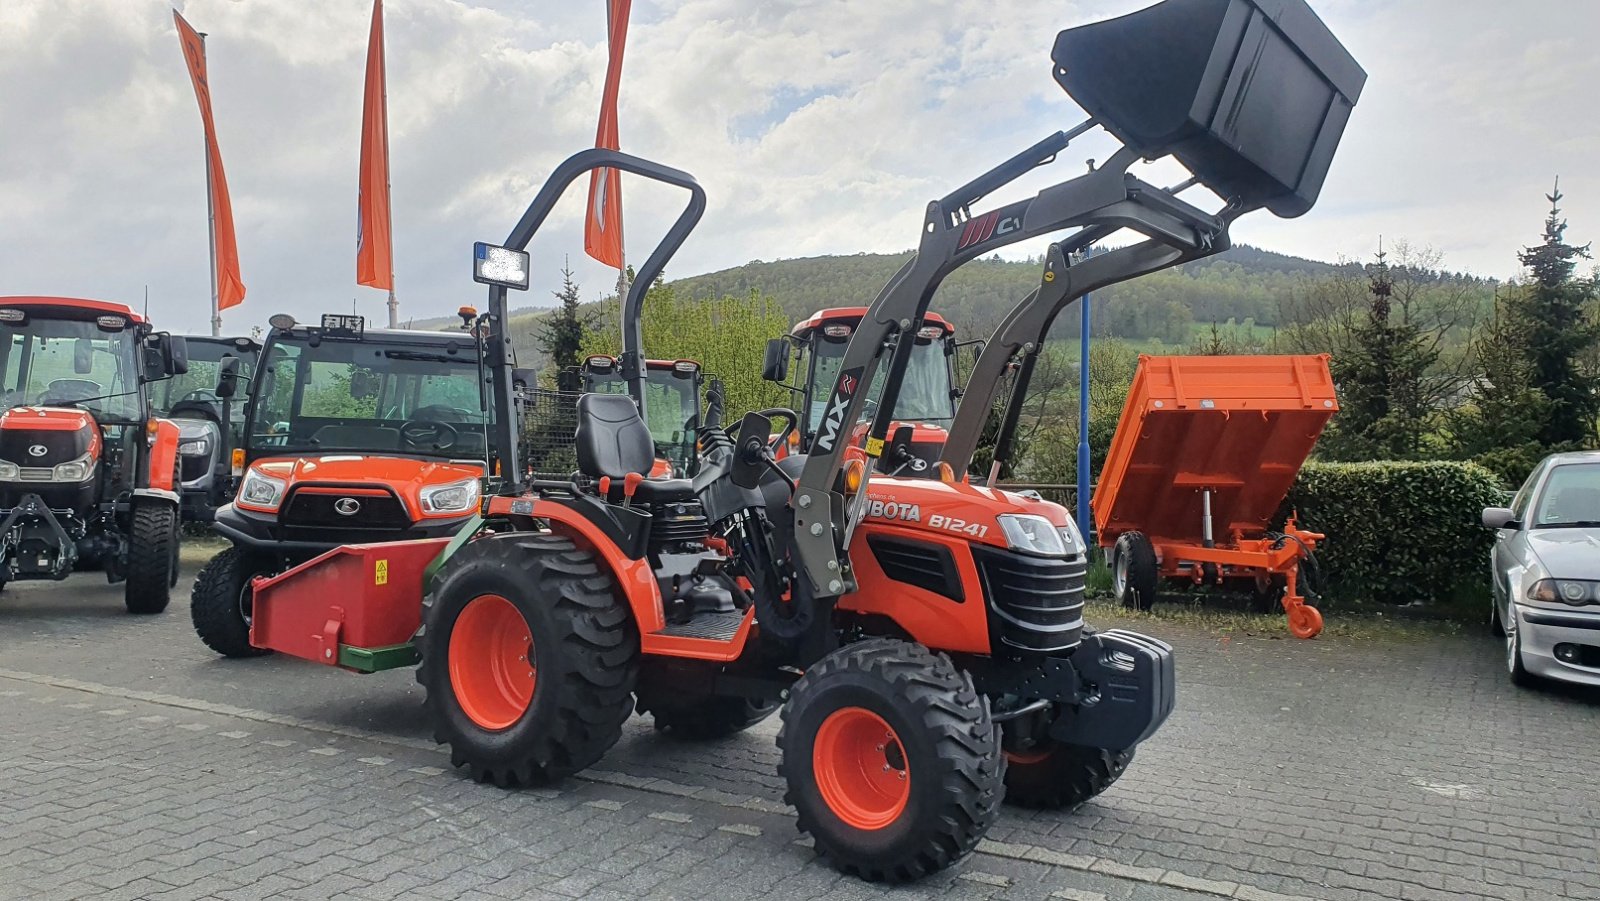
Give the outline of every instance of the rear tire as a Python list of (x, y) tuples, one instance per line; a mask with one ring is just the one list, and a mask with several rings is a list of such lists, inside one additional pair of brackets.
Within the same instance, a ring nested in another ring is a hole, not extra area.
[(245, 609), (250, 600), (252, 577), (266, 572), (266, 567), (238, 546), (230, 546), (209, 560), (198, 575), (191, 593), (191, 618), (197, 635), (213, 651), (230, 658), (247, 658), (270, 654), (271, 650), (253, 646), (250, 641), (250, 626)]
[(1005, 801), (1017, 806), (1038, 809), (1074, 809), (1103, 792), (1118, 780), (1134, 757), (1134, 748), (1116, 751), (1059, 743), (1053, 743), (1031, 752), (1007, 753), (1006, 790)]
[(1155, 604), (1159, 579), (1158, 562), (1153, 545), (1143, 533), (1131, 530), (1119, 536), (1113, 550), (1113, 591), (1124, 608), (1147, 612)]
[(947, 657), (910, 642), (874, 638), (838, 649), (807, 670), (790, 692), (777, 742), (782, 754), (780, 770), (788, 785), (785, 800), (797, 809), (797, 827), (813, 837), (816, 849), (839, 870), (872, 881), (911, 881), (943, 869), (971, 851), (998, 817), (1005, 765), (986, 698), (975, 691), (970, 675), (957, 669)]
[(128, 612), (136, 614), (155, 614), (165, 610), (170, 600), (171, 588), (175, 585), (178, 539), (176, 505), (158, 498), (135, 497), (131, 514), (127, 572), (125, 586), (125, 602)]
[(742, 697), (700, 695), (670, 699), (663, 693), (659, 696), (640, 690), (637, 711), (652, 716), (656, 729), (678, 738), (697, 740), (719, 739), (738, 733), (768, 718), (781, 706), (775, 702), (764, 702)]
[(452, 764), (469, 770), (475, 779), (504, 787), (543, 783), (575, 773), (597, 762), (620, 738), (622, 725), (631, 714), (639, 654), (637, 630), (628, 607), (617, 598), (613, 580), (591, 555), (561, 536), (509, 533), (476, 538), (459, 549), (436, 576), (435, 587), (423, 600), (422, 625), (414, 641), (421, 659), (417, 672), (435, 727), (435, 741), (450, 745)]

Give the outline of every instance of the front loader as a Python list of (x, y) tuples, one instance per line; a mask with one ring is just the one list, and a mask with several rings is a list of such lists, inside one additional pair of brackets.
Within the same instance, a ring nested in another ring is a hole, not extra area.
[[(1109, 788), (1174, 707), (1175, 678), (1170, 646), (1126, 630), (1089, 631), (1082, 620), (1087, 548), (1064, 507), (955, 478), (905, 478), (879, 473), (917, 330), (939, 283), (958, 266), (1021, 240), (1067, 230), (1041, 282), (1068, 278), (1060, 248), (1126, 227), (1145, 239), (1073, 280), (1073, 292), (1118, 282), (1225, 248), (1230, 221), (1257, 206), (1292, 215), (1309, 209), (1365, 75), (1301, 0), (1169, 0), (1141, 13), (1061, 33), (1055, 74), (1095, 119), (1041, 142), (926, 208), (917, 251), (866, 310), (847, 346), (809, 453), (776, 457), (802, 416), (783, 408), (749, 413), (733, 428), (707, 423), (695, 479), (646, 479), (655, 455), (640, 391), (579, 399), (576, 473), (565, 479), (530, 480), (518, 464), (507, 290), (527, 288), (528, 244), (571, 182), (595, 168), (613, 168), (686, 190), (688, 204), (640, 271), (624, 307), (635, 306), (702, 214), (705, 194), (689, 174), (608, 149), (585, 150), (559, 165), (502, 245), (476, 245), (474, 278), (489, 285), (487, 361), (494, 393), (494, 460), (478, 522), (452, 539), (345, 547), (256, 585), (252, 642), (353, 669), (381, 669), (356, 641), (390, 641), (408, 628), (436, 737), (475, 778), (510, 787), (564, 777), (600, 760), (636, 709), (683, 735), (720, 735), (746, 728), (781, 703), (780, 770), (800, 826), (835, 867), (871, 880), (907, 881), (944, 868), (972, 850), (997, 818), (1002, 797), (1033, 806), (1073, 807)], [(1127, 147), (1101, 167), (984, 213), (972, 205), (1055, 157), (1098, 122)], [(1126, 173), (1134, 158), (1175, 156), (1226, 203), (1211, 215)], [(623, 316), (624, 374), (643, 380), (637, 316)], [(987, 368), (967, 384), (987, 409), (998, 374)], [(848, 453), (856, 422), (870, 422), (859, 454)]]

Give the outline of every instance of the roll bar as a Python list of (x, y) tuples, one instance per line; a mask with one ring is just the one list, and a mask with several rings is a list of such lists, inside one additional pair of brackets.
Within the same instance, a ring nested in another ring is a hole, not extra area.
[[(638, 272), (621, 304), (622, 353), (618, 363), (642, 418), (645, 414), (645, 357), (642, 342), (642, 309), (645, 293), (699, 221), (705, 209), (705, 190), (686, 172), (615, 150), (595, 148), (578, 152), (558, 165), (510, 232), (502, 246), (523, 252), (572, 181), (593, 169), (614, 168), (690, 191), (689, 202)], [(517, 456), (519, 423), (515, 414), (512, 379), (515, 364), (506, 312), (506, 286), (492, 285), (489, 289), (490, 338), (487, 343), (489, 365), (494, 374), (495, 439), (503, 470), (500, 493), (515, 495), (523, 490), (523, 477)]]

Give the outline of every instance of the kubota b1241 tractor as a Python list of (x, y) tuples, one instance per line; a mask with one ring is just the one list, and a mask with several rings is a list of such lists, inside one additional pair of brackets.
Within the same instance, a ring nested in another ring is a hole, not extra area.
[(63, 579), (75, 569), (100, 568), (111, 582), (124, 581), (126, 608), (135, 614), (164, 611), (177, 576), (178, 532), (178, 426), (153, 415), (147, 386), (187, 371), (185, 340), (158, 332), (125, 305), (94, 300), (33, 296), (0, 298), (0, 479), (0, 584), (18, 579)]
[[(1296, 216), (1312, 206), (1365, 75), (1302, 0), (1170, 0), (1137, 14), (1060, 33), (1054, 55), (1056, 77), (1094, 118), (1042, 141), (925, 208), (917, 251), (866, 310), (844, 349), (810, 453), (775, 457), (802, 414), (780, 409), (750, 413), (732, 430), (708, 421), (694, 480), (646, 479), (654, 449), (639, 396), (585, 394), (578, 408), (577, 473), (567, 479), (527, 480), (515, 460), (517, 417), (496, 417), (498, 460), (477, 523), (454, 538), (344, 547), (256, 585), (252, 642), (330, 664), (371, 670), (420, 658), (418, 673), (436, 736), (475, 777), (508, 786), (562, 777), (599, 761), (635, 709), (690, 735), (739, 731), (781, 703), (780, 770), (800, 826), (835, 866), (870, 879), (909, 880), (943, 868), (972, 850), (997, 818), (1002, 797), (1033, 806), (1072, 806), (1108, 788), (1173, 709), (1175, 685), (1171, 648), (1142, 634), (1084, 627), (1085, 544), (1062, 506), (953, 477), (968, 464), (953, 427), (940, 479), (891, 476), (890, 428), (934, 290), (953, 269), (1014, 242), (1063, 231), (1040, 278), (1043, 287), (1070, 280), (1072, 295), (1226, 249), (1232, 219), (1256, 207)], [(595, 168), (613, 168), (687, 190), (690, 203), (641, 269), (627, 302), (634, 305), (699, 219), (705, 195), (688, 174), (614, 151), (595, 148), (560, 164), (502, 245), (476, 245), (475, 279), (490, 284), (487, 353), (497, 412), (513, 410), (507, 292), (528, 287), (526, 247), (570, 183)], [(1125, 146), (1102, 166), (985, 212), (971, 207), (1056, 156), (1098, 123)], [(1210, 214), (1127, 172), (1134, 160), (1172, 155), (1226, 203)], [(1100, 255), (1083, 281), (1072, 277), (1070, 252), (1121, 228), (1143, 239)], [(637, 325), (624, 318), (624, 371), (630, 382), (644, 379)], [(988, 411), (997, 377), (978, 371), (968, 383)], [(870, 419), (858, 457), (849, 454), (849, 424)], [(660, 511), (693, 506), (700, 516), (663, 521)], [(1034, 294), (1012, 316), (1032, 315)], [(875, 411), (862, 416), (875, 383)]]

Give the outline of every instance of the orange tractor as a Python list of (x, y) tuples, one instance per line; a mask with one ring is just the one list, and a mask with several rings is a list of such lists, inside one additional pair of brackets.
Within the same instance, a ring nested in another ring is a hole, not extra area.
[[(808, 452), (775, 459), (803, 414), (783, 408), (749, 413), (732, 429), (712, 420), (701, 432), (700, 470), (692, 480), (646, 479), (654, 457), (646, 393), (583, 395), (578, 404), (577, 473), (562, 479), (527, 479), (516, 460), (518, 417), (498, 414), (479, 519), (452, 538), (343, 547), (255, 585), (251, 643), (349, 669), (376, 670), (416, 660), (436, 737), (475, 778), (509, 786), (562, 778), (600, 760), (636, 709), (685, 734), (719, 735), (743, 729), (781, 705), (780, 770), (800, 826), (837, 868), (872, 880), (911, 880), (943, 868), (972, 850), (997, 818), (1003, 797), (1027, 805), (1069, 808), (1109, 788), (1174, 707), (1172, 649), (1136, 632), (1087, 630), (1082, 617), (1087, 547), (1062, 506), (955, 478), (961, 467), (935, 467), (939, 478), (892, 476), (886, 469), (910, 430), (889, 430), (934, 290), (957, 267), (1016, 242), (1061, 231), (1042, 284), (1106, 285), (1227, 248), (1231, 220), (1262, 205), (1289, 216), (1310, 208), (1365, 75), (1302, 0), (1215, 0), (1170, 0), (1142, 13), (1062, 32), (1055, 48), (1056, 77), (1095, 118), (1049, 137), (925, 208), (917, 251), (864, 312), (845, 348)], [(595, 168), (613, 168), (687, 190), (690, 202), (641, 269), (626, 302), (635, 305), (702, 214), (705, 195), (688, 174), (613, 150), (585, 150), (559, 165), (502, 245), (476, 245), (474, 279), (489, 285), (486, 353), (495, 412), (514, 410), (507, 293), (528, 287), (528, 244), (570, 183)], [(1098, 123), (1126, 147), (1100, 167), (983, 213), (971, 206), (1055, 157)], [(1221, 214), (1207, 213), (1127, 173), (1135, 159), (1170, 155), (1228, 201)], [(1064, 251), (1123, 227), (1145, 240), (1093, 258), (1092, 280), (1072, 280)], [(623, 316), (623, 372), (636, 390), (644, 378), (637, 322)], [(849, 454), (851, 425), (869, 419), (858, 457)], [(991, 399), (994, 376), (976, 375), (967, 388)]]

